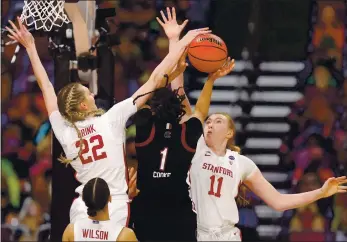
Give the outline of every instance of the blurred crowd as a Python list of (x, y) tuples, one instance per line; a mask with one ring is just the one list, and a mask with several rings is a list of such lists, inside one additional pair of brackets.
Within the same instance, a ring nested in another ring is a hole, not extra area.
[[(347, 79), (342, 76), (345, 27), (344, 19), (346, 10), (343, 2), (323, 2), (318, 2), (318, 15), (317, 22), (313, 24), (312, 51), (307, 68), (299, 78), (300, 88), (304, 96), (294, 104), (289, 117), (291, 128), (289, 135), (285, 138), (280, 150), (282, 158), (282, 165), (288, 168), (291, 172), (291, 186), (293, 192), (305, 192), (320, 188), (328, 177), (347, 175)], [(340, 194), (330, 199), (325, 199), (296, 210), (284, 212), (283, 220), (284, 228), (281, 235), (292, 241), (303, 241), (308, 239), (318, 241), (334, 240), (347, 241), (347, 195)]]
[[(1, 119), (2, 142), (1, 165), (1, 176), (2, 240), (35, 240), (39, 237), (46, 238), (49, 230), (49, 217), (52, 161), (51, 152), (51, 130), (41, 93), (36, 83), (30, 63), (25, 51), (20, 49), (13, 63), (16, 45), (4, 47), (1, 66), (1, 104), (2, 108)], [(289, 117), (292, 125), (291, 132), (285, 139), (281, 148), (282, 164), (291, 170), (292, 191), (303, 192), (318, 188), (329, 176), (347, 175), (347, 81), (341, 74), (342, 70), (345, 27), (343, 20), (346, 10), (338, 3), (319, 3), (317, 22), (313, 26), (312, 44), (313, 50), (304, 75), (300, 75), (301, 89), (305, 96), (295, 104)], [(121, 0), (119, 1), (105, 1), (99, 6), (103, 8), (116, 7), (117, 16), (109, 20), (111, 31), (119, 33), (120, 45), (112, 48), (116, 55), (115, 62), (115, 88), (114, 93), (117, 101), (123, 100), (135, 92), (135, 90), (147, 80), (150, 74), (168, 52), (169, 42), (155, 18), (162, 8), (175, 6), (178, 20), (190, 19), (187, 29), (207, 26), (208, 12), (210, 0), (158, 0), (154, 1), (136, 0)], [(347, 241), (347, 195), (341, 195), (292, 211), (284, 212), (282, 236), (289, 236), (292, 241), (304, 240), (309, 236), (318, 241), (332, 236), (340, 241)], [(47, 37), (36, 37), (36, 44), (41, 58), (52, 82), (60, 80), (54, 80), (53, 61), (48, 52)], [(22, 4), (17, 1), (2, 1), (2, 23), (21, 13)], [(135, 129), (131, 125), (127, 131), (127, 158), (130, 166), (135, 166), (136, 153), (134, 145)], [(247, 207), (240, 210), (240, 224), (255, 229), (258, 223), (255, 212)]]

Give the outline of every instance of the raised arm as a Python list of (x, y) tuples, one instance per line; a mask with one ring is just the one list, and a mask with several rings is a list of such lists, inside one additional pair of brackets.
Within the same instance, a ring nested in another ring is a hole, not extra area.
[(230, 57), (229, 57), (223, 67), (216, 71), (216, 72), (212, 73), (209, 75), (207, 80), (205, 83), (201, 93), (196, 104), (195, 109), (195, 110), (192, 116), (196, 117), (197, 118), (198, 118), (203, 124), (208, 115), (211, 99), (213, 87), (215, 80), (230, 73), (234, 67), (234, 60), (230, 60)]
[[(162, 17), (162, 21), (159, 17), (156, 18), (158, 22), (163, 28), (168, 38), (169, 42), (169, 51), (171, 51), (179, 41), (179, 38), (182, 31), (185, 27), (189, 20), (185, 20), (180, 26), (177, 22), (176, 17), (176, 12), (174, 7), (170, 10), (171, 9), (167, 7), (167, 18), (165, 15), (163, 11), (160, 11)], [(181, 95), (185, 95), (184, 84), (184, 79), (183, 72), (177, 76), (178, 77), (174, 79), (171, 84), (171, 88), (172, 90), (179, 89), (178, 94)], [(188, 98), (185, 98), (183, 102), (184, 107), (185, 105), (186, 116), (191, 116), (192, 112), (191, 106)]]
[(26, 49), (31, 62), (32, 67), (39, 86), (43, 94), (44, 99), (47, 111), (49, 116), (53, 111), (58, 110), (56, 93), (52, 84), (49, 79), (47, 74), (41, 62), (37, 52), (34, 39), (31, 33), (28, 31), (19, 18), (17, 18), (19, 23), (19, 30), (16, 26), (12, 21), (9, 21), (13, 29), (6, 27), (10, 34), (8, 36), (12, 39), (17, 41), (23, 45)]
[(337, 193), (343, 193), (347, 192), (347, 186), (343, 186), (347, 181), (346, 176), (335, 178), (329, 178), (320, 189), (317, 189), (309, 192), (294, 194), (282, 194), (277, 191), (263, 176), (260, 171), (261, 170), (256, 170), (251, 176), (244, 181), (244, 184), (265, 202), (269, 206), (274, 209), (279, 211), (283, 211), (300, 207), (304, 206), (310, 203), (314, 202), (319, 199), (331, 196)]
[(162, 77), (167, 74), (167, 75), (171, 73), (173, 69), (176, 65), (178, 60), (189, 43), (198, 35), (207, 33), (211, 32), (207, 28), (203, 28), (189, 31), (175, 46), (164, 59), (155, 69), (152, 73), (148, 81), (135, 92), (132, 96), (133, 100), (134, 99), (139, 96), (142, 96), (136, 100), (137, 109), (141, 107), (146, 103), (150, 96), (144, 94), (151, 92), (158, 88), (165, 86), (166, 82), (165, 78)]

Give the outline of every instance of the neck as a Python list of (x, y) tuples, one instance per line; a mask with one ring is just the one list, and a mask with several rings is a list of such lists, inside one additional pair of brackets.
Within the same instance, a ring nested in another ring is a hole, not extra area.
[(223, 142), (219, 144), (209, 145), (208, 146), (216, 155), (221, 156), (225, 156), (226, 152), (226, 147), (227, 141), (223, 141)]
[(97, 212), (96, 216), (93, 217), (89, 216), (90, 219), (98, 221), (105, 221), (110, 220), (109, 214), (107, 209), (107, 211), (102, 211), (104, 210)]

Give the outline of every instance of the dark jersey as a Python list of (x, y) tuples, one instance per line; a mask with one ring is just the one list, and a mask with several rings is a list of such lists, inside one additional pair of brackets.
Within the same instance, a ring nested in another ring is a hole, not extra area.
[[(144, 205), (147, 204), (147, 208), (156, 206), (159, 210), (167, 207), (171, 209), (175, 207), (182, 209), (186, 208), (191, 210), (191, 202), (188, 193), (188, 186), (186, 182), (187, 177), (187, 173), (190, 167), (192, 158), (194, 156), (197, 143), (203, 132), (201, 121), (194, 117), (182, 124), (165, 122), (156, 119), (155, 116), (151, 116), (146, 123), (136, 126), (136, 137), (135, 142), (137, 158), (138, 160), (137, 185), (140, 192), (136, 200)], [(148, 108), (138, 111), (147, 116), (151, 112)]]

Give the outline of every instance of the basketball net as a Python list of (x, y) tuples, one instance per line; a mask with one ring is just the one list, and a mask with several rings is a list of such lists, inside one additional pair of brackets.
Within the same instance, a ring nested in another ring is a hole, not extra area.
[(64, 6), (65, 0), (24, 0), (24, 5), (22, 13), (20, 17), (21, 21), (26, 23), (27, 27), (34, 24), (36, 30), (42, 29), (45, 31), (51, 31), (54, 26), (61, 27), (64, 23), (68, 23), (70, 22), (67, 16), (64, 12)]

